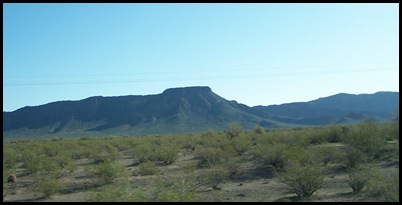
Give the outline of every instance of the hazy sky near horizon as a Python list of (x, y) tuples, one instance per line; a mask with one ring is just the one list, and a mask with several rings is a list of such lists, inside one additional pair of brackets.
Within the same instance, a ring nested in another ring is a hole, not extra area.
[(250, 106), (279, 104), (293, 102), (303, 102), (340, 93), (360, 94), (381, 91), (399, 91), (399, 5), (395, 3), (373, 4), (351, 3), (323, 4), (283, 4), (279, 3), (249, 4), (98, 4), (39, 4), (5, 3), (3, 7), (3, 111), (13, 111), (25, 106), (34, 106), (62, 100), (80, 100), (92, 96), (144, 95), (161, 93), (168, 88), (194, 86), (209, 86), (218, 95)]

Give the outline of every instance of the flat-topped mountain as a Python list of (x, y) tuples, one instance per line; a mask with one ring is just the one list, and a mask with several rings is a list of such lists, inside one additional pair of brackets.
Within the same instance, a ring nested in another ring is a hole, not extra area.
[(380, 92), (373, 94), (352, 95), (346, 94), (340, 94), (307, 102), (293, 103), (278, 105), (252, 107), (232, 101), (227, 100), (213, 92), (209, 86), (174, 88), (166, 89), (163, 93), (154, 95), (136, 95), (109, 97), (96, 96), (77, 101), (60, 101), (32, 107), (25, 107), (12, 112), (3, 112), (3, 138), (70, 136), (126, 135), (131, 134), (156, 134), (202, 132), (210, 129), (222, 131), (229, 122), (237, 122), (245, 128), (250, 129), (258, 125), (266, 128), (287, 127), (306, 125), (318, 125), (327, 124), (335, 121), (346, 122), (363, 119), (369, 117), (376, 118), (380, 120), (388, 120), (398, 111), (399, 103), (399, 92)]

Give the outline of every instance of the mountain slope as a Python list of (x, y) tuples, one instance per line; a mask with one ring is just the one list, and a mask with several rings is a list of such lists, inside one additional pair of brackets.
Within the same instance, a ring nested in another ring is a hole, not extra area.
[(364, 117), (369, 117), (376, 118), (380, 120), (389, 120), (398, 112), (399, 104), (399, 92), (379, 92), (372, 94), (363, 94), (355, 95), (342, 93), (307, 102), (302, 102), (288, 103), (279, 105), (261, 106), (252, 107), (257, 110), (266, 117), (270, 117), (276, 120), (300, 124), (326, 124), (332, 121), (344, 122), (343, 118), (350, 116), (356, 116), (352, 114), (356, 113), (360, 116), (354, 119), (363, 119)]
[(290, 103), (280, 105), (248, 107), (235, 101), (229, 101), (214, 93), (208, 86), (196, 87), (174, 88), (166, 89), (163, 93), (154, 95), (106, 97), (96, 96), (77, 101), (66, 101), (54, 102), (43, 105), (31, 107), (25, 107), (12, 112), (3, 112), (3, 138), (30, 137), (73, 136), (89, 136), (135, 134), (157, 134), (193, 132), (205, 131), (209, 129), (223, 130), (228, 122), (236, 122), (249, 130), (257, 125), (268, 128), (301, 126), (306, 125), (322, 125), (336, 121), (346, 123), (370, 117), (375, 117), (381, 119), (390, 119), (391, 115), (397, 111), (399, 102), (399, 92), (381, 92), (373, 94), (356, 95), (340, 94), (307, 102)]
[[(39, 106), (31, 107), (25, 107), (12, 112), (3, 112), (3, 135), (7, 136), (20, 135), (34, 133), (34, 135), (65, 135), (69, 133), (81, 134), (85, 132), (117, 134), (129, 134), (170, 133), (204, 131), (210, 129), (222, 130), (227, 123), (232, 122), (238, 122), (246, 128), (250, 128), (261, 122), (266, 120), (237, 108), (239, 104), (234, 102), (228, 101), (216, 94), (208, 87), (188, 87), (186, 88), (174, 88), (165, 90), (162, 94), (144, 96), (92, 97), (78, 101), (67, 101), (55, 102)], [(272, 127), (278, 127), (274, 121), (268, 124)]]

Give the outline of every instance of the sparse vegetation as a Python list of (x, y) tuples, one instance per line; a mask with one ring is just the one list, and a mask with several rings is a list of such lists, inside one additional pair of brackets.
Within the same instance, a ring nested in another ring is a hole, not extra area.
[[(11, 142), (3, 141), (3, 201), (17, 201), (24, 197), (25, 201), (59, 201), (64, 196), (80, 196), (83, 201), (124, 201), (128, 202), (141, 201), (153, 202), (172, 201), (292, 201), (297, 199), (288, 196), (317, 201), (331, 201), (331, 197), (336, 201), (344, 200), (353, 201), (355, 196), (360, 201), (399, 201), (399, 127), (393, 122), (368, 122), (363, 124), (335, 125), (312, 128), (274, 129), (265, 132), (260, 126), (248, 132), (233, 125), (224, 132), (211, 131), (197, 134), (137, 137), (132, 136), (99, 138), (53, 139), (38, 141)], [(18, 176), (16, 183), (7, 183), (10, 173)], [(363, 193), (349, 195), (343, 193)], [(318, 198), (308, 198), (317, 195)]]

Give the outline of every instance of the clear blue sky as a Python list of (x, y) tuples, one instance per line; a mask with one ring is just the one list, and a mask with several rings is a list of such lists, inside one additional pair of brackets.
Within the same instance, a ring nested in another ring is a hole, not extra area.
[(62, 100), (79, 100), (92, 96), (112, 96), (158, 94), (168, 88), (192, 86), (210, 86), (213, 91), (224, 98), (251, 106), (279, 104), (293, 102), (303, 102), (340, 93), (360, 94), (381, 91), (399, 91), (399, 4), (393, 4), (194, 4), (9, 4), (3, 4), (3, 111), (13, 111), (25, 106), (34, 106)]

